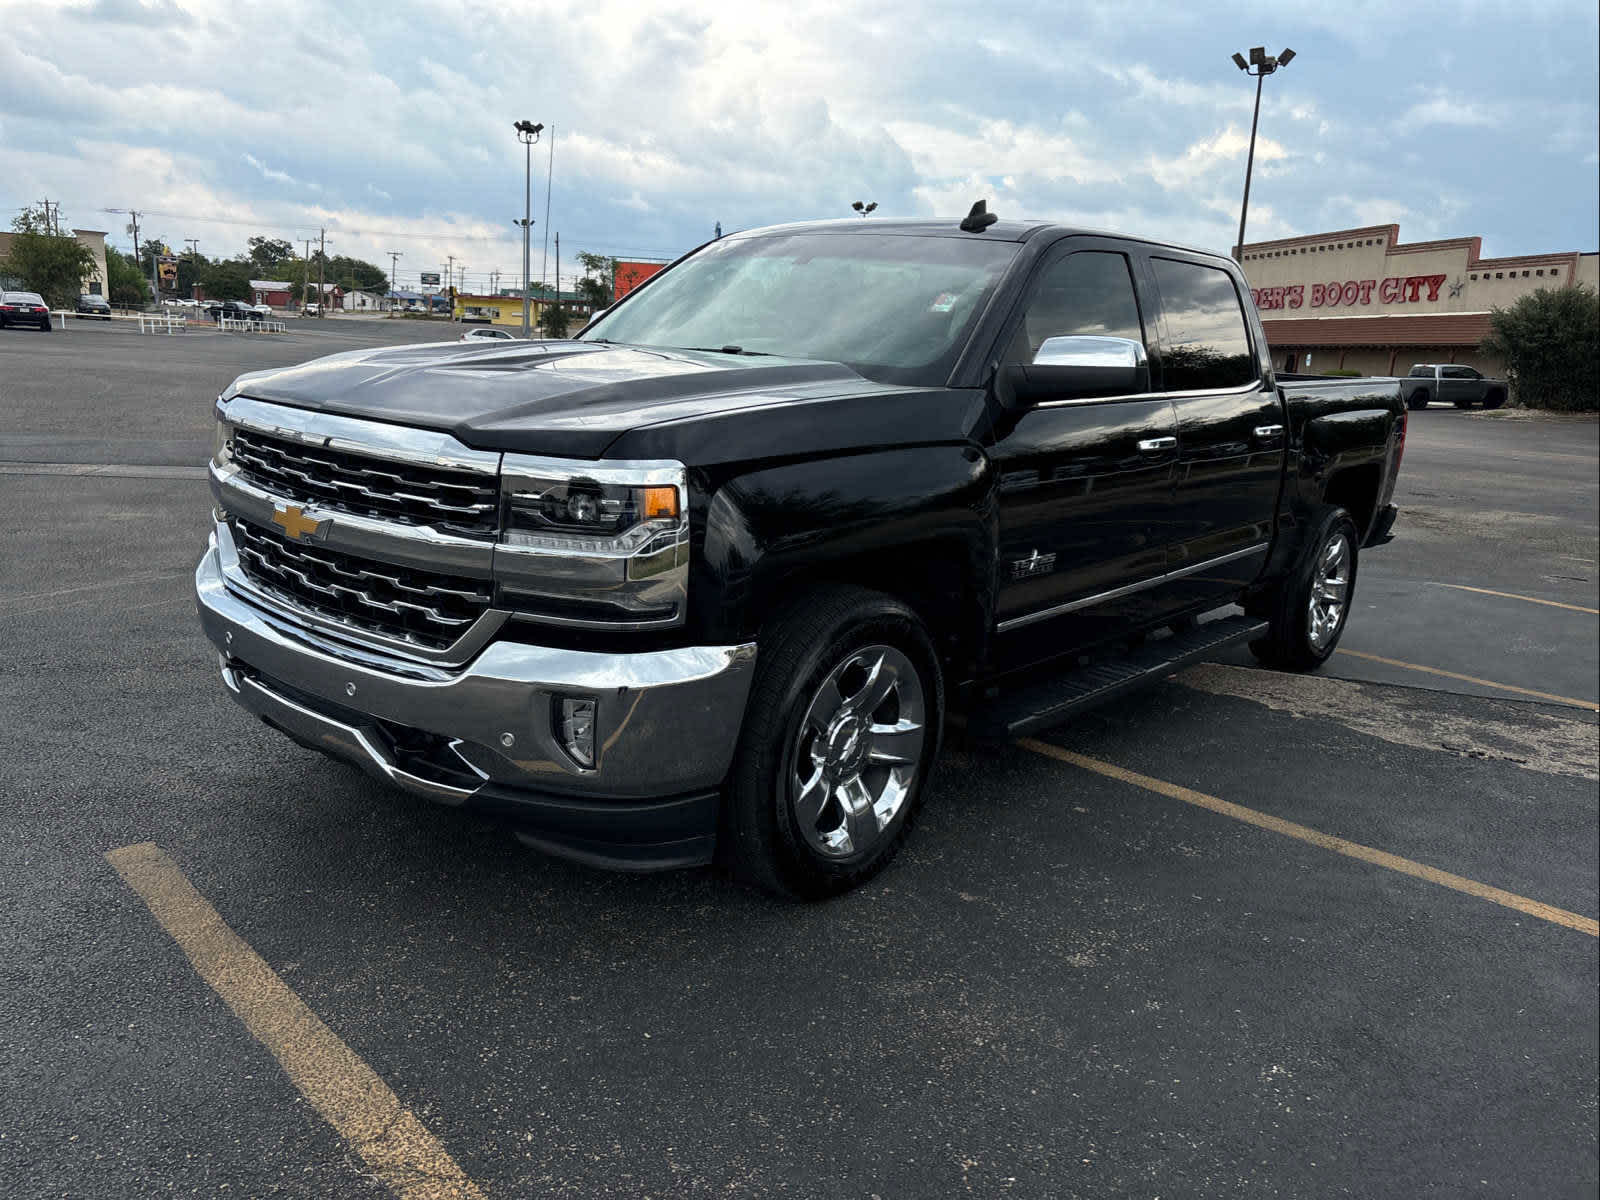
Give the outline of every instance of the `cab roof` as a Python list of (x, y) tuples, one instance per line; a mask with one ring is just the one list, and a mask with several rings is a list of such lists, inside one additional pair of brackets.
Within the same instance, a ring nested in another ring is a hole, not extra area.
[(798, 222), (755, 228), (724, 235), (724, 240), (785, 233), (816, 232), (845, 235), (878, 234), (944, 237), (1022, 243), (1047, 235), (1053, 240), (1057, 237), (1074, 235), (1108, 237), (1172, 248), (1220, 259), (1228, 259), (1225, 252), (1126, 233), (1039, 221), (999, 220), (979, 233), (960, 230), (960, 218), (936, 218), (902, 219), (857, 217)]

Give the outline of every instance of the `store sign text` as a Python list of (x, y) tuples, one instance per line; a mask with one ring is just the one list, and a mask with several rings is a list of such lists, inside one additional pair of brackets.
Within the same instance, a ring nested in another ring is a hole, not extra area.
[[(1309, 290), (1309, 307), (1371, 305), (1375, 294), (1380, 304), (1414, 303), (1438, 301), (1440, 289), (1449, 277), (1442, 275), (1393, 277), (1380, 280), (1350, 280), (1311, 284)], [(1307, 291), (1305, 284), (1252, 289), (1257, 307), (1262, 310), (1306, 307)]]

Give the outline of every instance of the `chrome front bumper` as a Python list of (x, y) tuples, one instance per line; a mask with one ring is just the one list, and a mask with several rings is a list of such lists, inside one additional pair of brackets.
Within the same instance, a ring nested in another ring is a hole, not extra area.
[[(229, 583), (227, 526), (219, 526), (195, 574), (198, 611), (207, 636), (220, 652), (224, 681), (235, 701), (303, 744), (326, 751), (404, 789), (444, 803), (494, 809), (525, 826), (525, 841), (608, 865), (673, 865), (709, 859), (716, 795), (732, 760), (754, 667), (755, 645), (692, 647), (624, 654), (563, 649), (505, 640), (490, 641), (464, 666), (447, 667), (365, 651), (246, 599)], [(562, 698), (595, 700), (595, 765), (583, 767), (565, 750), (559, 733)], [(642, 855), (653, 838), (663, 853)], [(619, 842), (631, 847), (618, 856), (607, 848)]]

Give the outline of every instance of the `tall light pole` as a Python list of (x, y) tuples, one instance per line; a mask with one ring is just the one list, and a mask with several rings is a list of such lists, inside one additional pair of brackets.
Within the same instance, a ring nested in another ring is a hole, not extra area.
[(1244, 241), (1257, 129), (1263, 80), (1278, 69), (1288, 65), (1295, 56), (1293, 49), (1286, 48), (1276, 57), (1266, 55), (1263, 47), (1254, 47), (1249, 52), (1249, 62), (1239, 53), (1232, 54), (1232, 60), (1238, 68), (1257, 79), (1257, 87), (1249, 150), (1247, 160), (1247, 167), (1238, 238), (1235, 251), (1236, 260), (1241, 257)]
[(545, 126), (524, 120), (517, 120), (514, 125), (518, 138), (525, 146), (525, 216), (520, 222), (523, 234), (523, 302), (522, 337), (526, 340), (530, 335), (530, 311), (531, 301), (529, 285), (529, 239), (531, 223), (531, 147), (536, 141)]

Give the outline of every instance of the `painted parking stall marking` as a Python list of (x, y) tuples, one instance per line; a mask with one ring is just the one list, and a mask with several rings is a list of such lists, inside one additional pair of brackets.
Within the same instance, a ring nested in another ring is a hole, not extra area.
[(1567, 706), (1593, 711), (1600, 711), (1600, 704), (1595, 701), (1573, 698), (1502, 683), (1464, 674), (1368, 653), (1340, 648), (1336, 654), (1468, 683)]
[(1437, 582), (1436, 586), (1473, 593), (1511, 599), (1593, 615), (1600, 615), (1600, 609), (1582, 606), (1514, 593), (1462, 585)]
[(251, 1033), (273, 1055), (299, 1091), (367, 1163), (371, 1171), (403, 1200), (482, 1200), (483, 1194), (436, 1138), (360, 1057), (323, 1023), (283, 981), (223, 920), (167, 855), (152, 842), (114, 849), (104, 856), (142, 900), (194, 966)]
[(1393, 854), (1321, 832), (1315, 829), (1061, 748), (1036, 739), (1024, 738), (1014, 744), (1032, 752), (1325, 849), (1339, 854), (1449, 888), (1594, 937), (1600, 937), (1600, 921), (1559, 908)]

